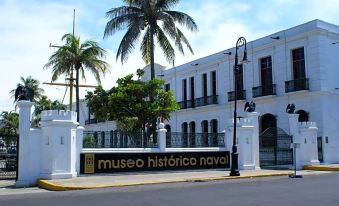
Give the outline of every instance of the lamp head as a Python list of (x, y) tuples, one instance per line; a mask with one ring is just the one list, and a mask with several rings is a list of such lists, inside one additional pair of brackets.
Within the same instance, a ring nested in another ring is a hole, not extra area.
[(241, 62), (243, 64), (249, 63), (250, 62), (247, 57), (247, 52), (245, 49), (244, 53), (243, 58)]

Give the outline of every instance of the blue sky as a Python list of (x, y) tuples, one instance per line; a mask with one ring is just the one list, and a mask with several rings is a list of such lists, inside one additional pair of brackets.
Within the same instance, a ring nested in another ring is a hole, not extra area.
[[(118, 45), (124, 32), (119, 32), (115, 35), (106, 39), (102, 39), (106, 21), (105, 14), (109, 9), (122, 5), (122, 0), (102, 0), (98, 1), (88, 0), (0, 0), (0, 80), (1, 84), (0, 97), (0, 111), (15, 109), (9, 94), (10, 89), (15, 88), (20, 76), (26, 77), (30, 75), (42, 82), (49, 81), (51, 77), (50, 72), (42, 69), (54, 49), (48, 47), (49, 43), (58, 44), (62, 35), (72, 31), (72, 21), (73, 9), (76, 9), (76, 35), (80, 35), (82, 39), (91, 39), (99, 42), (101, 46), (107, 50), (109, 54), (106, 60), (111, 64), (111, 72), (103, 78), (103, 86), (108, 89), (114, 85), (117, 78), (133, 72), (138, 68), (145, 66), (140, 56), (138, 45), (124, 65), (115, 61), (115, 56)], [(339, 0), (245, 0), (241, 1), (221, 0), (183, 0), (172, 10), (179, 10), (191, 15), (199, 26), (199, 32), (195, 33), (184, 32), (190, 41), (194, 51), (194, 55), (188, 54), (184, 56), (177, 54), (176, 65), (180, 65), (192, 60), (233, 47), (238, 37), (244, 36), (250, 41), (312, 20), (319, 19), (339, 25)], [(50, 98), (61, 100), (64, 94), (64, 88), (42, 85)], [(156, 62), (166, 66), (170, 67), (158, 50), (156, 50)], [(94, 84), (93, 78), (87, 78), (86, 84)], [(61, 77), (58, 82), (65, 82), (64, 77)], [(83, 90), (81, 96), (87, 92)], [(65, 102), (69, 102), (66, 97)]]

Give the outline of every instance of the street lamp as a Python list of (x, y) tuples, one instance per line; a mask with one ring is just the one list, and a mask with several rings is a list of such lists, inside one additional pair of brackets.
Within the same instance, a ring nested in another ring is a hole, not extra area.
[(230, 176), (240, 176), (240, 173), (238, 167), (238, 156), (236, 142), (236, 132), (237, 114), (237, 92), (238, 88), (237, 87), (236, 76), (239, 71), (238, 58), (238, 48), (244, 46), (244, 50), (243, 59), (240, 63), (245, 63), (249, 62), (247, 58), (247, 54), (246, 39), (243, 37), (241, 37), (237, 40), (236, 45), (235, 55), (234, 74), (234, 110), (233, 129), (233, 141), (231, 157), (231, 169)]

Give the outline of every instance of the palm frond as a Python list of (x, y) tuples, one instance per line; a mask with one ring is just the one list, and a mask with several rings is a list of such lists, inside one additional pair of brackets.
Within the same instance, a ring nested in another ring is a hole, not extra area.
[(176, 11), (165, 11), (163, 12), (167, 13), (173, 17), (174, 21), (178, 23), (183, 26), (184, 26), (191, 31), (195, 32), (198, 31), (198, 27), (193, 18), (186, 14), (182, 12)]

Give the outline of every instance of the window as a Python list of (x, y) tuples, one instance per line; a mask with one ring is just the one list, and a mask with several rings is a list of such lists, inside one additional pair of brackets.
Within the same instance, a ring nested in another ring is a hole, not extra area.
[(191, 98), (190, 99), (194, 102), (193, 100), (195, 99), (195, 95), (194, 92), (195, 94), (194, 87), (194, 77), (191, 77), (190, 80), (190, 96)]
[(165, 90), (166, 92), (170, 91), (170, 84), (168, 83), (169, 84), (165, 84)]
[(240, 93), (242, 93), (244, 87), (243, 86), (243, 66), (241, 63), (239, 66), (238, 64), (238, 69), (235, 71), (237, 71), (235, 75), (235, 79), (237, 88), (237, 91)]
[(261, 85), (263, 88), (267, 88), (271, 87), (273, 83), (272, 78), (272, 60), (270, 55), (269, 57), (267, 57), (260, 59), (261, 78)]
[(183, 101), (186, 101), (187, 99), (187, 81), (188, 80), (184, 79), (182, 81), (182, 97)]
[(216, 71), (212, 71), (211, 74), (211, 87), (212, 91), (211, 92), (214, 97), (217, 93), (217, 88)]
[(300, 48), (292, 50), (292, 59), (293, 75), (293, 79), (303, 79), (306, 77), (305, 72), (305, 62), (304, 51), (304, 47)]
[(203, 91), (203, 97), (204, 97), (208, 96), (207, 91), (207, 74), (205, 73), (203, 74), (202, 75), (202, 83), (203, 89), (202, 87)]

